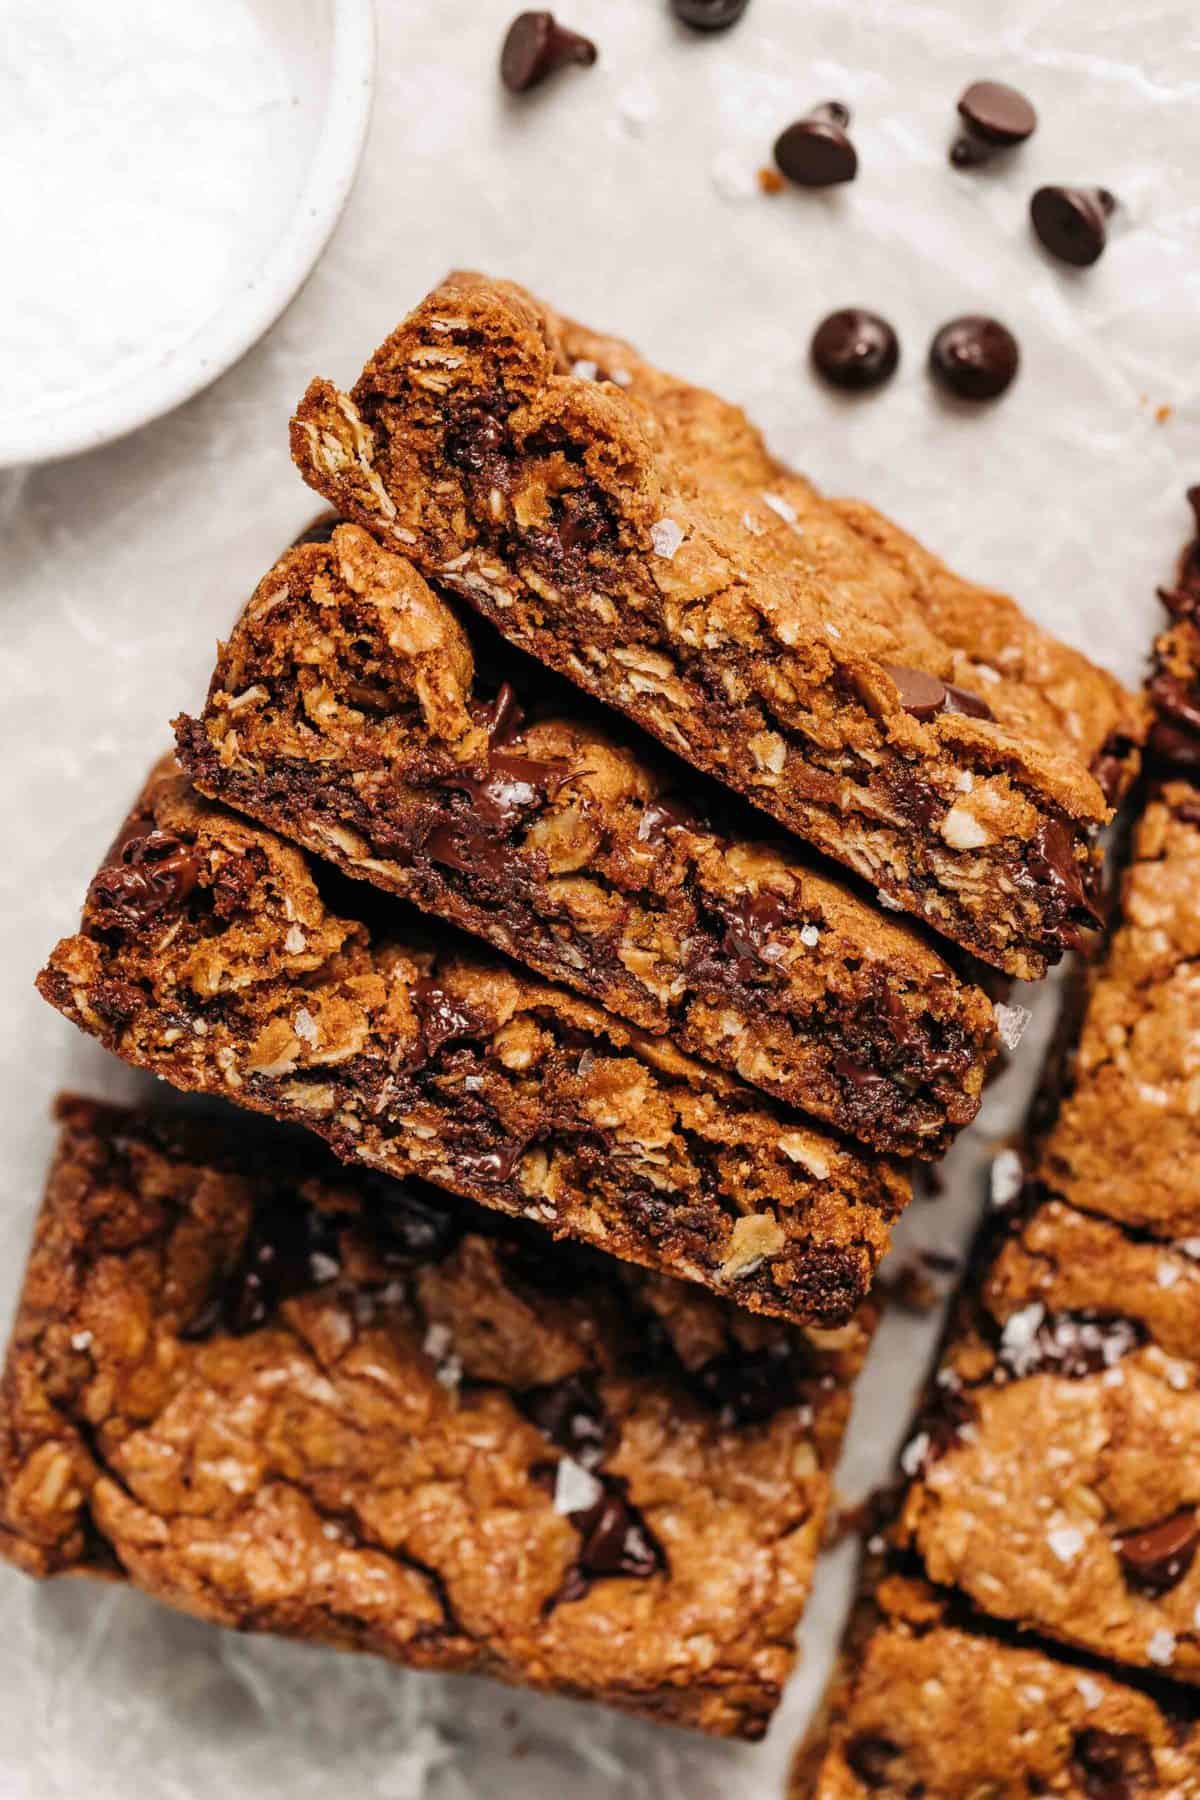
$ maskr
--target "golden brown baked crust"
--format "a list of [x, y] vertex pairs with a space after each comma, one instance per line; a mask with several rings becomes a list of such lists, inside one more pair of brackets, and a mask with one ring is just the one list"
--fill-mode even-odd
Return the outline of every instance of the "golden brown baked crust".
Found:
[[215, 1622], [374, 1652], [422, 1669], [477, 1671], [729, 1735], [760, 1736], [789, 1669], [853, 1379], [870, 1336], [871, 1314], [824, 1341], [747, 1315], [696, 1290], [583, 1253], [444, 1197], [346, 1170], [286, 1133], [61, 1101], [62, 1128], [0, 1389], [0, 1551], [29, 1572], [120, 1575], [171, 1605]]
[[613, 1011], [883, 1151], [936, 1156], [976, 1112], [994, 1036], [993, 1005], [905, 925], [888, 917], [781, 843], [760, 840], [761, 825], [686, 769], [672, 765], [618, 718], [601, 724], [573, 692], [431, 591], [407, 561], [383, 549], [358, 527], [343, 525], [326, 542], [288, 551], [262, 580], [221, 654], [202, 718], [176, 721], [180, 758], [198, 786], [368, 881], [408, 898]]
[[[339, 509], [468, 599], [509, 637], [635, 720], [966, 948], [1018, 975], [1037, 975], [1093, 924], [1094, 834], [1107, 809], [1088, 763], [1119, 788], [1121, 756], [1142, 734], [1141, 708], [1109, 678], [948, 573], [865, 509], [826, 501], [772, 460], [737, 409], [652, 369], [625, 346], [580, 330], [509, 284], [460, 275], [439, 287], [374, 354], [350, 397], [323, 381], [312, 384], [293, 421], [293, 452], [305, 478]], [[1013, 625], [1010, 667], [998, 667], [967, 647], [971, 617], [995, 608], [994, 651]]]
[[869, 1159], [775, 1108], [765, 1097], [581, 1000], [445, 935], [433, 941], [401, 920], [394, 900], [382, 901], [386, 927], [369, 924], [362, 908], [376, 897], [263, 829], [203, 801], [169, 761], [158, 769], [89, 890], [81, 932], [58, 946], [38, 982], [44, 997], [122, 1057], [184, 1088], [213, 1092], [318, 1131], [344, 1161], [424, 1178], [500, 1210], [525, 1216], [624, 1258], [714, 1287], [752, 1309], [827, 1325], [847, 1320], [865, 1292], [910, 1189], [906, 1174], [885, 1159]]
[[1098, 1669], [1061, 1662], [1040, 1647], [998, 1640], [954, 1615], [943, 1598], [921, 1581], [895, 1576], [884, 1579], [856, 1618], [842, 1673], [832, 1694], [826, 1729], [802, 1748], [789, 1790], [790, 1800], [1021, 1800], [1035, 1794], [1073, 1800], [1194, 1800], [1200, 1793], [1200, 1738], [1192, 1713]]
[[1185, 783], [1173, 782], [1148, 804], [1137, 826], [1122, 892], [1122, 919], [1091, 989], [1086, 1020], [1059, 1114], [1042, 1154], [1039, 1173], [1047, 1188], [1078, 1206], [1171, 1240], [1200, 1234], [1200, 1156], [1197, 1152], [1195, 1046], [1200, 1029], [1200, 794]]
[[914, 1478], [899, 1516], [896, 1539], [916, 1550], [930, 1579], [967, 1594], [982, 1611], [1119, 1662], [1200, 1682], [1200, 1568], [1194, 1561], [1200, 1538], [1200, 1263], [1181, 1251], [1129, 1238], [1120, 1228], [1053, 1201], [1036, 1207], [1002, 1242], [968, 1327], [953, 1339], [939, 1371], [934, 1400], [904, 1456]]

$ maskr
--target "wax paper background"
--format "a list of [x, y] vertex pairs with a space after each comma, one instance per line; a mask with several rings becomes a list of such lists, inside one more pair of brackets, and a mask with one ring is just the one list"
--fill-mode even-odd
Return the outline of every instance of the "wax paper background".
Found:
[[[1035, 616], [1134, 680], [1158, 616], [1153, 594], [1187, 528], [1181, 489], [1200, 476], [1196, 322], [1200, 297], [1200, 42], [1185, 0], [1114, 9], [1075, 0], [754, 1], [737, 31], [705, 40], [675, 28], [662, 0], [561, 0], [561, 15], [598, 38], [601, 61], [514, 105], [499, 92], [493, 64], [512, 0], [381, 0], [378, 98], [365, 164], [349, 209], [314, 279], [269, 337], [209, 393], [158, 426], [88, 458], [0, 478], [3, 727], [0, 938], [3, 1126], [0, 1303], [14, 1290], [50, 1140], [46, 1104], [58, 1086], [125, 1094], [137, 1085], [39, 1003], [29, 983], [53, 936], [72, 925], [87, 879], [176, 710], [201, 699], [215, 640], [270, 559], [315, 509], [286, 460], [287, 413], [311, 373], [351, 379], [367, 350], [449, 265], [472, 265], [519, 278], [596, 325], [627, 334], [658, 360], [743, 401], [781, 451], [835, 490], [865, 493], [969, 572], [1015, 590]], [[213, 1800], [351, 1795], [393, 1800], [542, 1800], [569, 1787], [574, 1800], [742, 1800], [776, 1794], [842, 1619], [849, 1557], [845, 1549], [825, 1566], [803, 1633], [804, 1665], [764, 1746], [726, 1747], [464, 1680], [419, 1679], [367, 1661], [218, 1633], [116, 1590], [0, 1575], [0, 1792], [17, 1800]], [[925, 346], [939, 323], [964, 310], [996, 311], [1020, 336], [1024, 362], [1018, 385], [994, 409], [970, 411], [936, 399], [924, 373]], [[777, 130], [817, 99], [838, 96], [853, 105], [862, 174], [851, 189], [763, 198], [753, 183]], [[808, 334], [826, 310], [846, 302], [874, 305], [894, 319], [905, 348], [899, 379], [879, 396], [846, 402], [820, 391], [804, 366]], [[908, 1239], [941, 1246], [962, 1240], [994, 1144], [1016, 1119], [1049, 1017], [1044, 993], [1034, 1026], [951, 1166], [946, 1197], [912, 1209]], [[863, 1385], [841, 1485], [855, 1497], [885, 1468], [935, 1322], [892, 1319]], [[955, 174], [944, 159], [957, 93], [976, 75], [1012, 79], [1035, 98], [1042, 124], [1031, 144], [988, 171]], [[1028, 237], [1027, 195], [1045, 179], [1105, 183], [1123, 200], [1104, 261], [1081, 275], [1052, 264]]]

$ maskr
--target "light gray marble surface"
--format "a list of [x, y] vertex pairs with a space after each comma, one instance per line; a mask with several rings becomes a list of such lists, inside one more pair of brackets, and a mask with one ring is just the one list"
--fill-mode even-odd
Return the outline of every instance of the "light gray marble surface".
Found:
[[[968, 572], [1014, 590], [1037, 617], [1133, 680], [1158, 617], [1153, 598], [1187, 526], [1181, 489], [1200, 476], [1197, 327], [1200, 305], [1200, 41], [1192, 7], [1178, 0], [1107, 10], [1078, 0], [754, 0], [736, 32], [705, 40], [674, 28], [663, 0], [562, 0], [560, 15], [600, 41], [601, 61], [514, 105], [500, 93], [493, 69], [511, 0], [381, 0], [378, 99], [364, 167], [342, 224], [310, 284], [266, 340], [208, 393], [164, 422], [89, 458], [0, 477], [3, 714], [2, 1018], [2, 1303], [15, 1287], [50, 1140], [46, 1103], [57, 1087], [126, 1094], [135, 1083], [35, 999], [30, 981], [53, 936], [72, 925], [87, 879], [176, 710], [202, 698], [215, 640], [278, 548], [315, 510], [286, 458], [287, 413], [312, 373], [350, 379], [367, 351], [448, 266], [475, 266], [520, 279], [590, 322], [632, 337], [650, 356], [745, 403], [780, 451], [834, 490], [866, 494]], [[390, 1800], [540, 1800], [570, 1787], [576, 1800], [744, 1800], [780, 1793], [788, 1753], [814, 1696], [845, 1605], [846, 1552], [825, 1567], [803, 1634], [805, 1664], [765, 1745], [729, 1748], [465, 1681], [415, 1678], [369, 1662], [223, 1635], [116, 1591], [0, 1576], [0, 1794], [20, 1800], [211, 1800], [249, 1793], [270, 1800], [351, 1794]], [[1025, 358], [1019, 384], [993, 409], [969, 413], [937, 401], [924, 374], [925, 347], [937, 324], [964, 310], [995, 311], [1017, 331]], [[763, 198], [752, 183], [778, 129], [816, 100], [836, 95], [854, 106], [862, 175], [851, 189]], [[883, 309], [901, 331], [905, 360], [891, 389], [850, 403], [818, 390], [804, 364], [809, 331], [826, 310], [852, 302]], [[842, 1479], [858, 1495], [886, 1464], [933, 1327], [894, 1319], [864, 1383]], [[1105, 260], [1083, 276], [1053, 265], [1029, 239], [1024, 213], [1031, 188], [1053, 179], [1106, 184], [1124, 201]], [[955, 1155], [945, 1199], [913, 1209], [906, 1235], [923, 1244], [961, 1242], [992, 1142], [1014, 1121], [1049, 1017], [1045, 1004], [979, 1126]], [[963, 176], [945, 165], [954, 99], [978, 75], [1016, 81], [1040, 108], [1038, 136], [1002, 166]]]

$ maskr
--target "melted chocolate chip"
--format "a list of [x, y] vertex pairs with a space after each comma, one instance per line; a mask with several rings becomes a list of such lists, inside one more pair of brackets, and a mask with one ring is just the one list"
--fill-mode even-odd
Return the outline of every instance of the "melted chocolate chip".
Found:
[[1186, 729], [1160, 721], [1155, 722], [1152, 728], [1149, 741], [1150, 747], [1157, 757], [1188, 769], [1200, 767], [1200, 738]]
[[283, 1301], [296, 1294], [335, 1279], [341, 1270], [339, 1232], [346, 1219], [287, 1195], [256, 1208], [238, 1263], [198, 1315], [179, 1335], [194, 1340], [221, 1329], [233, 1335], [245, 1335], [264, 1326]]
[[958, 399], [981, 401], [997, 398], [1010, 386], [1018, 371], [1020, 350], [1011, 332], [997, 320], [978, 315], [967, 315], [948, 322], [936, 334], [930, 347], [929, 366], [934, 378]]
[[504, 681], [493, 698], [480, 711], [480, 722], [487, 732], [490, 744], [494, 749], [509, 742], [521, 729], [525, 721], [526, 714], [518, 699], [516, 691], [510, 682]]
[[515, 1396], [521, 1411], [557, 1445], [585, 1468], [594, 1469], [612, 1445], [613, 1429], [592, 1377], [580, 1371], [553, 1383], [527, 1389]]
[[451, 995], [435, 979], [424, 977], [413, 983], [412, 993], [418, 1014], [427, 1055], [434, 1056], [445, 1043], [457, 1038], [486, 1036], [487, 1029], [465, 1004]]
[[1118, 736], [1108, 739], [1093, 760], [1091, 771], [1108, 803], [1113, 804], [1118, 798], [1126, 776], [1135, 747], [1130, 740]]
[[827, 316], [816, 329], [810, 344], [810, 359], [820, 375], [834, 386], [847, 391], [866, 391], [883, 385], [896, 371], [899, 361], [899, 342], [893, 327], [878, 314], [856, 307], [839, 309]]
[[910, 1443], [921, 1443], [919, 1472], [906, 1467], [906, 1473], [922, 1472], [959, 1444], [965, 1428], [974, 1422], [976, 1415], [975, 1405], [969, 1395], [956, 1386], [938, 1385], [917, 1420]]
[[337, 526], [344, 522], [341, 516], [333, 511], [326, 511], [315, 518], [292, 542], [291, 549], [309, 545], [320, 545], [329, 543]]
[[957, 167], [968, 167], [986, 161], [999, 150], [1010, 148], [1026, 140], [1036, 128], [1037, 116], [1033, 107], [1023, 94], [1006, 84], [980, 80], [970, 85], [958, 100], [958, 111], [966, 127], [951, 147], [950, 160]]
[[902, 707], [919, 721], [928, 722], [940, 712], [951, 712], [982, 719], [990, 719], [994, 716], [986, 702], [980, 697], [921, 670], [886, 663], [881, 665], [896, 683]]
[[447, 460], [454, 466], [485, 479], [489, 486], [507, 487], [508, 481], [508, 464], [506, 456], [508, 437], [506, 427], [496, 415], [482, 406], [465, 408], [456, 416], [446, 432], [444, 441]]
[[1069, 908], [1086, 912], [1097, 925], [1101, 920], [1097, 899], [1089, 884], [1090, 868], [1075, 857], [1072, 835], [1064, 823], [1057, 818], [1047, 820], [1040, 828], [1025, 858], [1025, 868], [1035, 880], [1056, 890]]
[[1200, 733], [1200, 692], [1195, 691], [1179, 677], [1163, 672], [1155, 676], [1149, 687], [1151, 697], [1158, 712], [1176, 726], [1188, 731]]
[[846, 132], [850, 119], [849, 111], [839, 102], [828, 102], [814, 108], [808, 115], [789, 126], [776, 140], [773, 153], [776, 166], [788, 180], [800, 186], [821, 188], [854, 180], [858, 165], [857, 154]]
[[511, 852], [480, 830], [471, 828], [469, 821], [458, 821], [452, 825], [445, 824], [435, 827], [425, 840], [424, 850], [431, 861], [448, 866], [469, 877], [485, 876], [497, 881], [503, 879], [511, 865]]
[[136, 930], [165, 910], [180, 906], [197, 885], [200, 867], [193, 848], [172, 833], [152, 828], [143, 820], [123, 831], [88, 889], [87, 905], [93, 922], [100, 930]]
[[1141, 1592], [1156, 1596], [1168, 1592], [1186, 1575], [1192, 1564], [1200, 1541], [1200, 1529], [1195, 1508], [1187, 1506], [1151, 1526], [1118, 1538], [1115, 1545], [1127, 1583]]
[[798, 1361], [785, 1344], [756, 1351], [735, 1349], [702, 1365], [690, 1378], [693, 1391], [714, 1411], [723, 1427], [744, 1426], [765, 1422], [786, 1407], [796, 1404], [801, 1397], [803, 1376]]
[[727, 29], [738, 21], [746, 10], [749, 0], [671, 0], [672, 11], [680, 22], [697, 31], [717, 31]]
[[529, 11], [519, 14], [513, 21], [503, 43], [500, 60], [501, 81], [511, 93], [523, 93], [543, 82], [550, 74], [569, 64], [591, 66], [597, 60], [597, 48], [591, 40], [569, 29], [560, 26], [549, 11]]
[[[621, 1477], [603, 1476], [603, 1494], [591, 1507], [570, 1513], [569, 1519], [583, 1537], [574, 1574], [575, 1580], [614, 1576], [622, 1576], [645, 1579], [664, 1570], [667, 1566], [664, 1552], [636, 1508], [627, 1497], [626, 1483]], [[577, 1597], [569, 1576], [561, 1598]]]
[[1079, 267], [1090, 266], [1097, 261], [1105, 248], [1108, 219], [1116, 205], [1113, 195], [1103, 188], [1083, 189], [1044, 185], [1033, 194], [1030, 204], [1030, 217], [1034, 231], [1045, 248], [1058, 259]]
[[761, 976], [764, 970], [774, 973], [784, 953], [784, 946], [775, 935], [787, 916], [781, 901], [769, 893], [742, 896], [724, 903], [725, 930], [724, 947], [734, 959], [739, 978], [748, 981]]
[[897, 1745], [882, 1735], [863, 1733], [849, 1739], [845, 1749], [845, 1760], [851, 1771], [871, 1790], [881, 1787], [890, 1780], [891, 1767], [900, 1751]]
[[639, 822], [637, 834], [639, 841], [659, 843], [666, 841], [672, 831], [703, 832], [706, 828], [704, 823], [688, 804], [675, 796], [662, 795], [646, 804]]
[[514, 1141], [486, 1150], [475, 1151], [463, 1150], [456, 1155], [456, 1164], [465, 1178], [487, 1183], [508, 1181], [528, 1145], [523, 1141]]
[[1158, 1791], [1159, 1784], [1152, 1754], [1144, 1740], [1131, 1733], [1114, 1733], [1098, 1727], [1090, 1727], [1076, 1733], [1073, 1744], [1072, 1773], [1081, 1786], [1088, 1800], [1136, 1800], [1137, 1796], [1150, 1795]]

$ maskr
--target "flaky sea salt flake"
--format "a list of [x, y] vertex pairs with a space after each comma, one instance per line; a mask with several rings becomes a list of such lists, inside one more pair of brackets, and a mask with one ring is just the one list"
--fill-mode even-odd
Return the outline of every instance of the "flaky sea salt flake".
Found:
[[650, 533], [652, 546], [656, 554], [668, 561], [672, 560], [684, 541], [684, 531], [674, 519], [667, 517], [657, 521], [651, 526]]
[[994, 1006], [994, 1016], [997, 1033], [1003, 1045], [1010, 1051], [1016, 1050], [1032, 1017], [1031, 1011], [1024, 1006], [997, 1002]]

